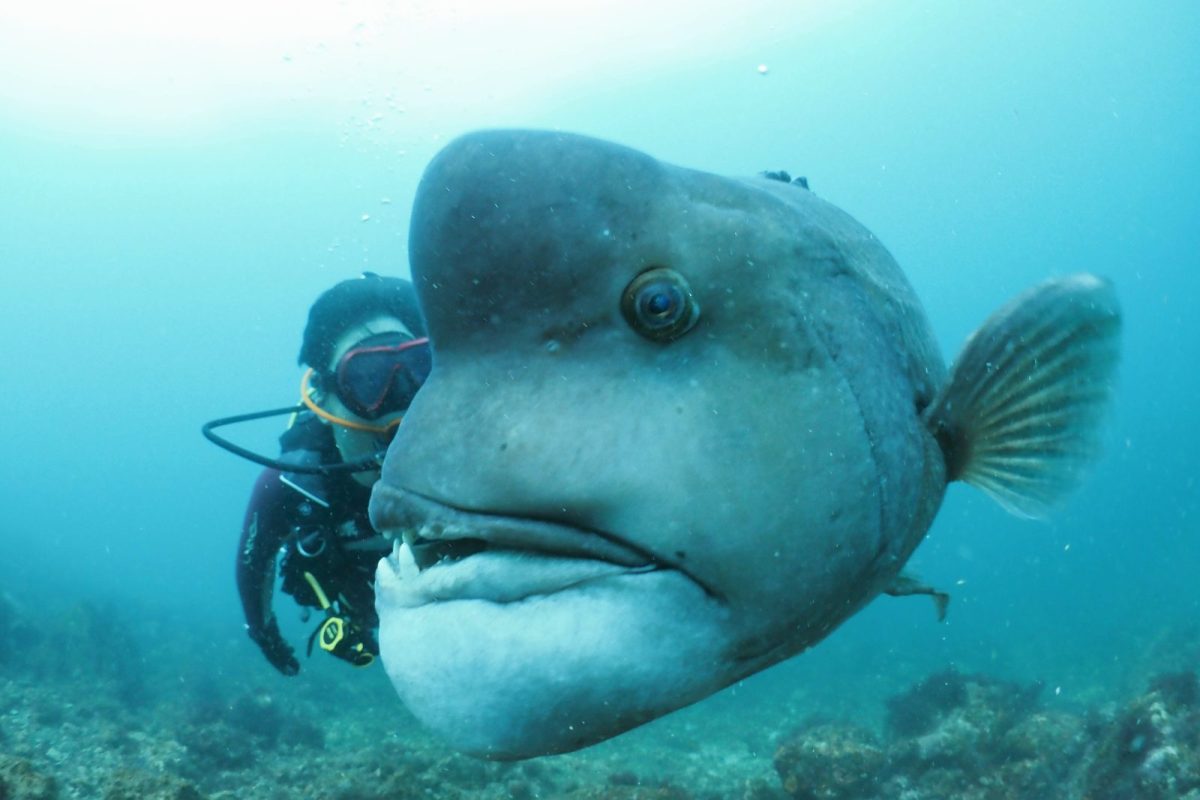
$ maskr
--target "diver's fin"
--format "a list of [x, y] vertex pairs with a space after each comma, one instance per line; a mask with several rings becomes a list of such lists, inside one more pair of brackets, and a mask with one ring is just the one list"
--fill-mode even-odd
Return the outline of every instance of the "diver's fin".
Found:
[[944, 621], [950, 597], [948, 593], [939, 591], [932, 587], [923, 583], [920, 579], [909, 573], [900, 573], [883, 591], [887, 594], [894, 597], [917, 595], [930, 595], [934, 602], [939, 622]]
[[962, 480], [985, 491], [1011, 512], [1024, 516], [1040, 516], [1075, 483], [1081, 466], [1096, 451], [1098, 420], [1105, 408], [1118, 358], [1119, 306], [1111, 283], [1091, 275], [1082, 274], [1049, 281], [1023, 294], [996, 312], [972, 335], [951, 370], [947, 383], [923, 415], [945, 453], [948, 480]]

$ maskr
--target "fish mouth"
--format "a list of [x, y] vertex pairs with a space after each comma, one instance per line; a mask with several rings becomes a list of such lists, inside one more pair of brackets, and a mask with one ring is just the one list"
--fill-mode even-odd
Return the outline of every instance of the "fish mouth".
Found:
[[654, 555], [612, 534], [545, 520], [465, 510], [404, 488], [377, 483], [371, 495], [370, 514], [373, 526], [393, 543], [392, 554], [381, 562], [377, 583], [388, 590], [390, 602], [408, 608], [435, 602], [469, 599], [508, 603], [567, 590], [612, 577], [677, 568], [661, 562]]

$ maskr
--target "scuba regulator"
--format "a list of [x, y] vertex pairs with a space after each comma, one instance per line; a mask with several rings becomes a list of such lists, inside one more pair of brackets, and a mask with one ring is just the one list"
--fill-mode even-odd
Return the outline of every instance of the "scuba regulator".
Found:
[[306, 653], [311, 656], [314, 642], [318, 643], [321, 649], [357, 667], [365, 667], [373, 663], [375, 656], [366, 646], [367, 637], [361, 626], [345, 615], [339, 614], [312, 573], [305, 571], [303, 576], [312, 589], [326, 615], [326, 619], [322, 622], [309, 638]]

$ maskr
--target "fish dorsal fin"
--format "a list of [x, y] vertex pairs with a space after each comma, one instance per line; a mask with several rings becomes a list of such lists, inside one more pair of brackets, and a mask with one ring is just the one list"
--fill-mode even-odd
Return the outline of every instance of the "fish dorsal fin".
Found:
[[1041, 516], [1076, 483], [1081, 467], [1097, 452], [1099, 420], [1107, 405], [1117, 363], [1120, 311], [1111, 283], [1091, 275], [1082, 274], [1049, 281], [1021, 295], [992, 315], [969, 339], [942, 389], [923, 416], [945, 452], [948, 480], [961, 480], [984, 490], [1012, 513], [1029, 517]]

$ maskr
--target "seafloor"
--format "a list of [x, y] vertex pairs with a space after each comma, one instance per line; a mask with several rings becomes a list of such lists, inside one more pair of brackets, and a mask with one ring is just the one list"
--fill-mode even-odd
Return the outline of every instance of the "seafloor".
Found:
[[10, 597], [0, 600], [0, 800], [67, 798], [190, 800], [206, 798], [371, 800], [377, 798], [565, 798], [584, 799], [905, 800], [1044, 798], [1058, 800], [1200, 800], [1200, 683], [1194, 670], [1200, 646], [1195, 630], [1176, 632], [1158, 671], [1139, 678], [1140, 689], [1074, 706], [1058, 702], [1038, 685], [946, 668], [873, 701], [875, 708], [828, 700], [838, 694], [802, 692], [743, 702], [735, 690], [627, 735], [577, 754], [513, 763], [489, 763], [454, 754], [424, 732], [403, 712], [378, 666], [361, 672], [315, 657], [297, 679], [283, 679], [261, 665], [251, 644], [227, 626], [215, 631], [124, 605], [75, 602], [34, 614]]

